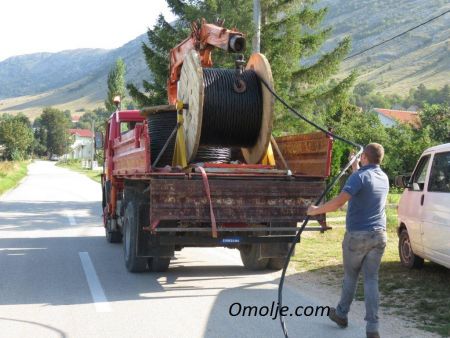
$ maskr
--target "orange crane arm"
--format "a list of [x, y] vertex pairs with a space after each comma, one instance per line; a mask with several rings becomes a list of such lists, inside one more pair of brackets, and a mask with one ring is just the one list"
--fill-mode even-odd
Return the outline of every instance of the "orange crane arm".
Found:
[[190, 50], [194, 50], [198, 51], [200, 56], [200, 60], [203, 67], [212, 67], [211, 51], [216, 47], [230, 52], [242, 52], [245, 48], [245, 41], [244, 34], [234, 29], [230, 30], [220, 26], [208, 23], [203, 18], [200, 29], [195, 21], [191, 27], [191, 35], [180, 43], [170, 51], [170, 70], [168, 82], [168, 94], [169, 104], [175, 104], [177, 97], [177, 82], [180, 78], [181, 68], [185, 58]]

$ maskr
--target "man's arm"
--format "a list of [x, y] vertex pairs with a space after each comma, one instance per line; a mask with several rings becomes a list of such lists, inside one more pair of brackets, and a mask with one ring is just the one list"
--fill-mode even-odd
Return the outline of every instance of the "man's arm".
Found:
[[351, 199], [351, 195], [349, 193], [342, 191], [338, 196], [331, 200], [320, 206], [313, 206], [312, 204], [308, 209], [306, 214], [312, 216], [322, 214], [334, 211], [341, 207], [348, 201]]

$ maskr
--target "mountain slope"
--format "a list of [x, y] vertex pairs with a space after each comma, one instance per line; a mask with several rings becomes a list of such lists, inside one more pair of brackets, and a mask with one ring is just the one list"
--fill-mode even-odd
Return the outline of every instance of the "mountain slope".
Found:
[[[375, 83], [380, 91], [387, 93], [405, 93], [412, 87], [416, 87], [422, 82], [428, 87], [440, 87], [449, 83], [450, 71], [450, 13], [441, 17], [421, 27], [387, 43], [343, 63], [342, 70], [345, 74], [356, 68], [360, 75], [358, 81], [366, 81]], [[349, 0], [345, 1], [337, 0], [321, 0], [319, 5], [329, 7], [329, 12], [325, 19], [325, 25], [334, 27], [333, 38], [328, 41], [324, 50], [329, 49], [345, 36], [350, 35], [352, 39], [352, 54], [356, 53], [388, 39], [450, 9], [450, 3], [446, 0]]]
[[147, 35], [143, 34], [119, 48], [112, 50], [86, 49], [65, 51], [57, 53], [42, 53], [12, 57], [0, 63], [0, 112], [24, 112], [28, 115], [33, 116], [39, 115], [43, 107], [52, 106], [71, 110], [90, 109], [102, 106], [107, 90], [106, 80], [109, 71], [119, 57], [123, 58], [127, 67], [126, 80], [141, 83], [142, 79], [150, 77], [142, 54], [141, 45]]

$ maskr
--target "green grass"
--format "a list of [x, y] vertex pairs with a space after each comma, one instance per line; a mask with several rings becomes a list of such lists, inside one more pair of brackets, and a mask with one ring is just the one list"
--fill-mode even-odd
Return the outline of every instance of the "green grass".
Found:
[[[444, 337], [450, 337], [450, 309], [449, 305], [450, 285], [450, 270], [430, 262], [426, 262], [424, 267], [420, 270], [410, 270], [401, 266], [398, 253], [398, 237], [396, 232], [397, 220], [397, 214], [396, 205], [387, 208], [388, 232], [388, 242], [382, 261], [380, 270], [379, 283], [381, 298], [381, 306], [389, 313], [402, 316], [413, 323], [416, 327], [440, 334]], [[308, 232], [303, 234], [301, 243], [297, 248], [296, 253], [292, 260], [297, 271], [306, 278], [312, 277], [321, 284], [335, 289], [339, 294], [342, 283], [343, 272], [341, 243], [345, 232], [344, 222], [339, 222], [330, 221], [329, 225], [334, 226], [332, 230], [324, 233]], [[360, 277], [356, 296], [356, 300], [363, 300], [363, 285]], [[342, 211], [327, 214], [327, 218], [342, 216]], [[399, 195], [394, 193], [387, 201], [398, 201]]]
[[0, 163], [0, 195], [1, 195], [8, 190], [13, 188], [18, 185], [21, 179], [27, 175], [27, 167], [29, 163], [28, 161], [22, 161], [18, 162], [14, 161], [10, 162], [11, 161], [4, 161]]
[[67, 168], [72, 170], [83, 174], [87, 176], [93, 180], [99, 183], [101, 182], [101, 171], [94, 170], [83, 168], [80, 160], [64, 160], [59, 162], [55, 165], [62, 167]]

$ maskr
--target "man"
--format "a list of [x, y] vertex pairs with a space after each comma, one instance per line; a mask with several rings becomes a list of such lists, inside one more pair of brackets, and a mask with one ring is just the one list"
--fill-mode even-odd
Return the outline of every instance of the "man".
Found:
[[360, 159], [362, 168], [355, 162], [353, 166], [353, 173], [348, 179], [340, 194], [335, 198], [320, 206], [310, 206], [307, 211], [308, 215], [318, 215], [336, 210], [349, 201], [346, 219], [346, 231], [342, 245], [343, 255], [344, 277], [341, 298], [336, 308], [331, 308], [329, 318], [343, 328], [347, 327], [348, 323], [347, 317], [356, 289], [358, 275], [362, 269], [364, 280], [364, 290], [366, 313], [365, 320], [367, 321], [366, 330], [367, 338], [379, 338], [378, 308], [379, 304], [378, 277], [378, 272], [382, 256], [384, 252], [387, 240], [385, 207], [387, 195], [389, 190], [389, 183], [386, 175], [380, 168], [384, 153], [383, 147], [376, 143], [371, 143], [365, 147]]

